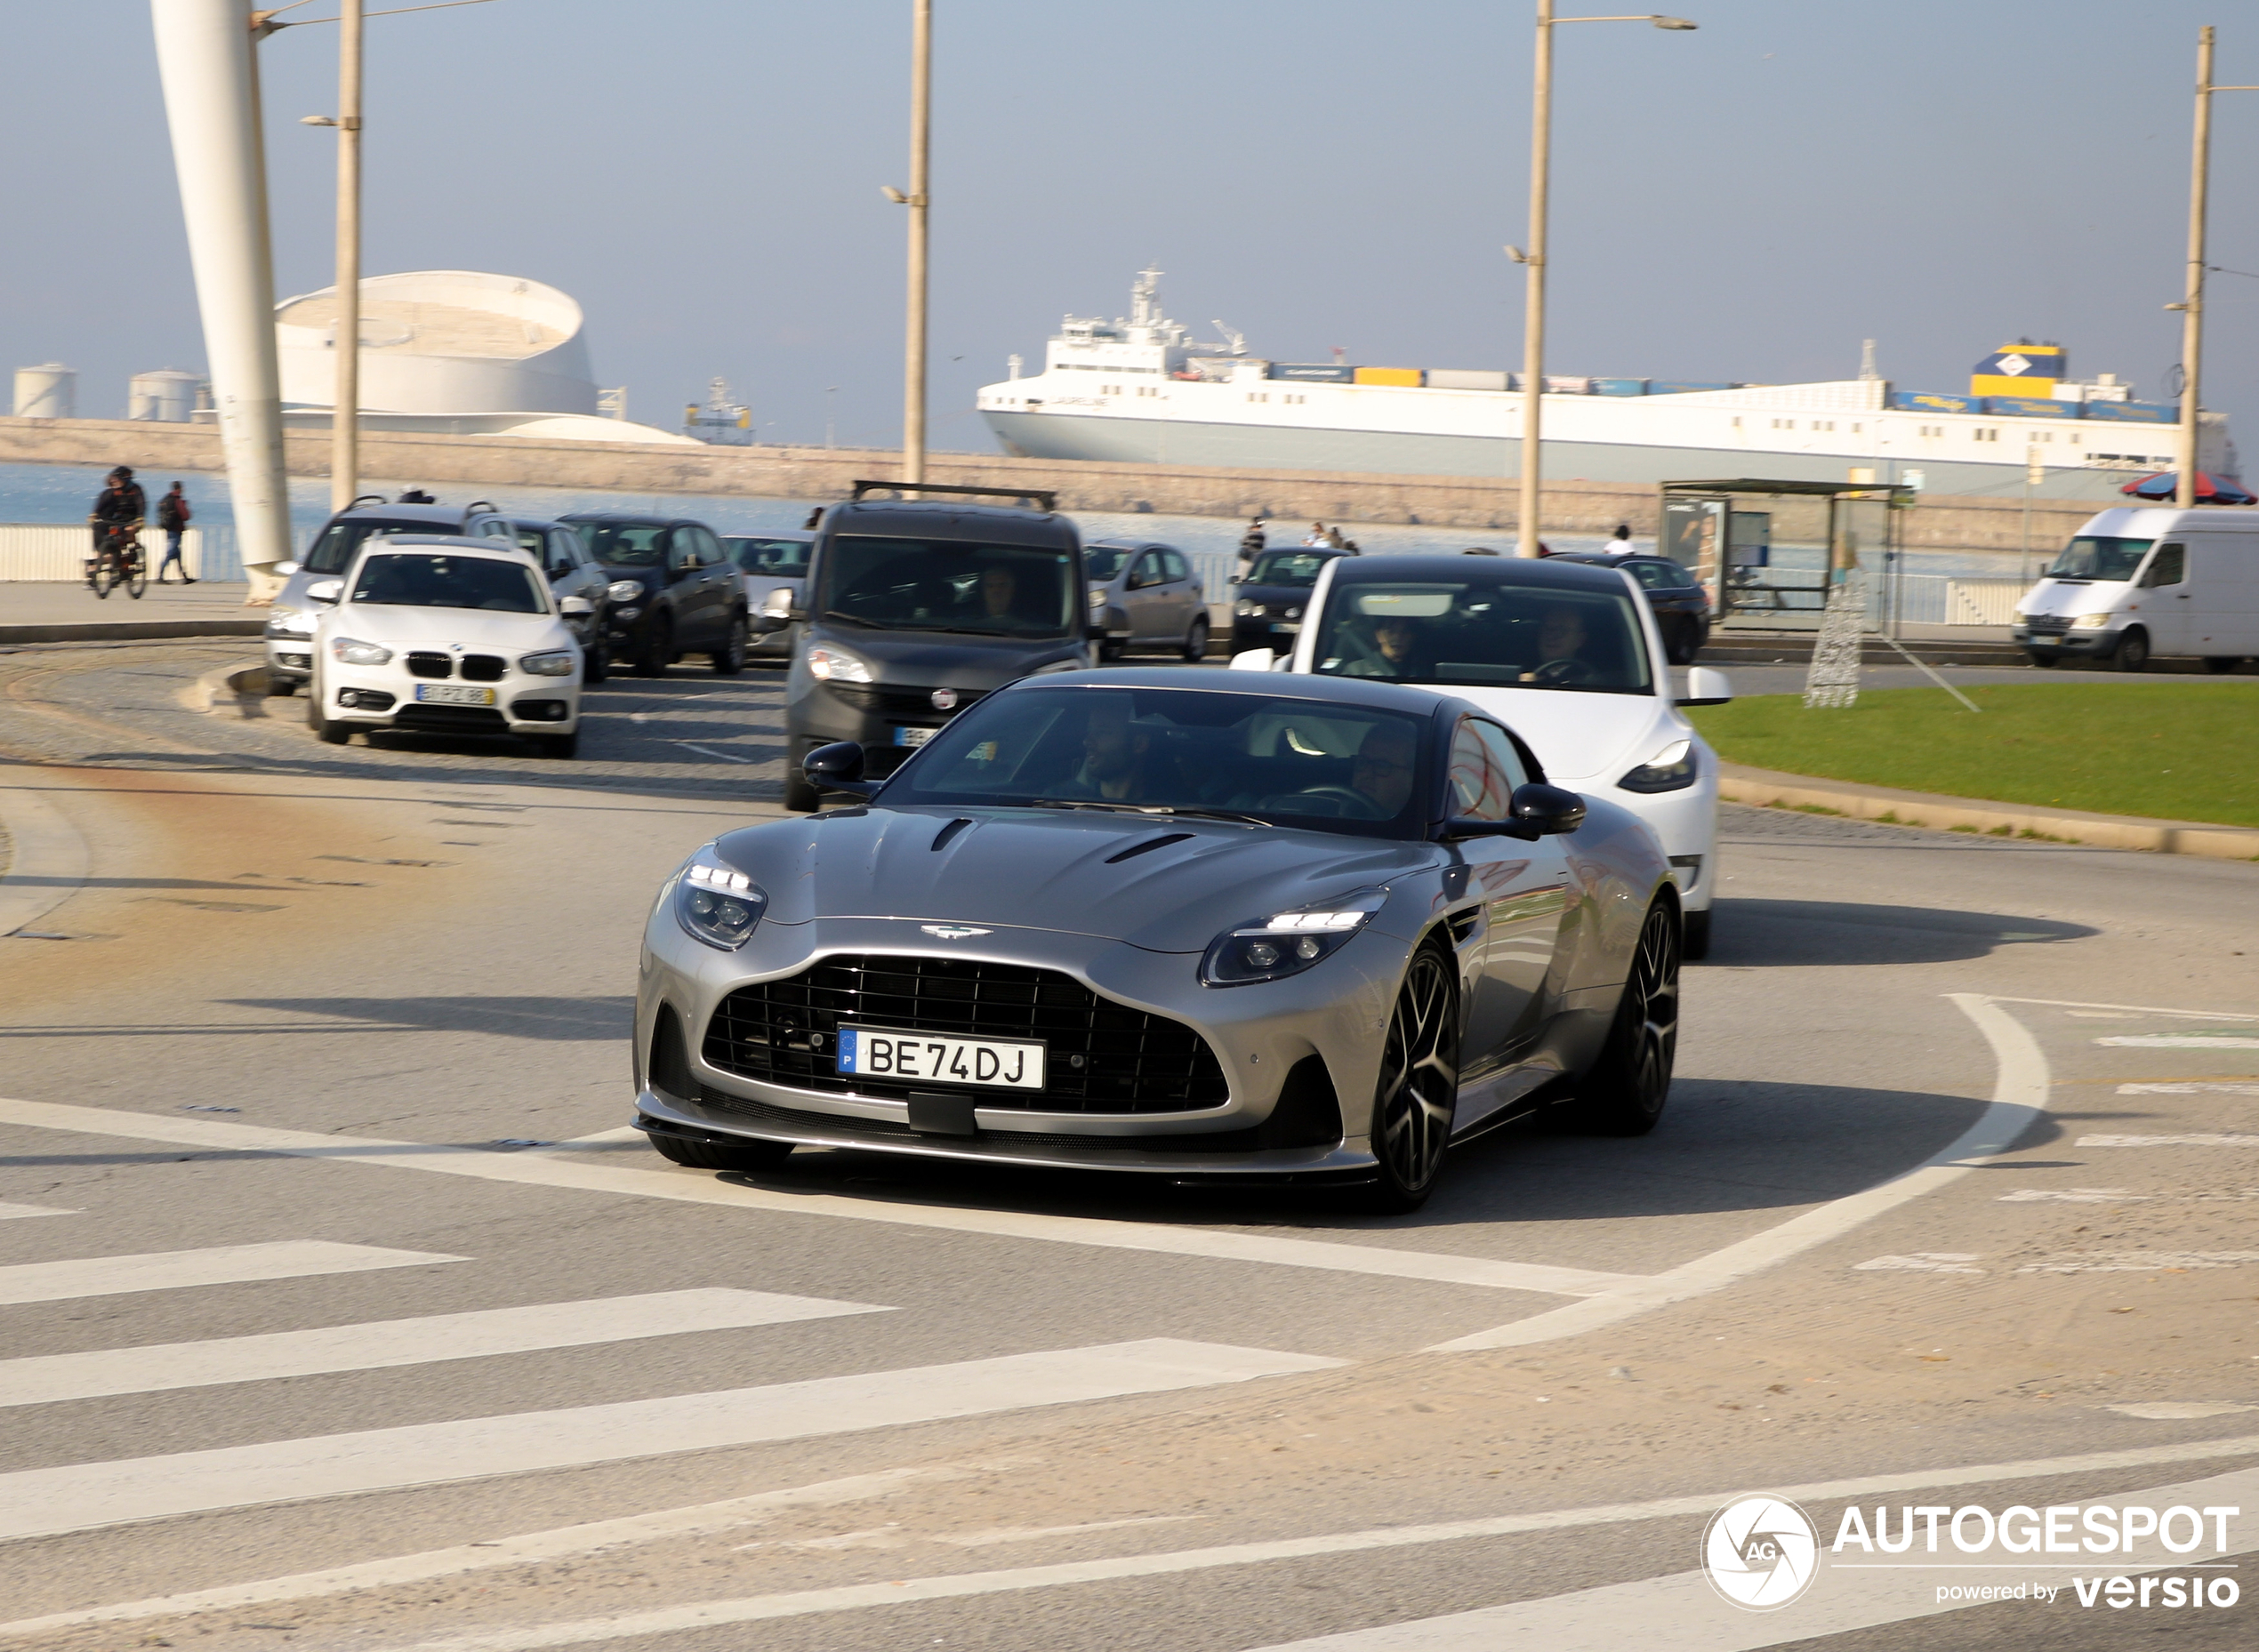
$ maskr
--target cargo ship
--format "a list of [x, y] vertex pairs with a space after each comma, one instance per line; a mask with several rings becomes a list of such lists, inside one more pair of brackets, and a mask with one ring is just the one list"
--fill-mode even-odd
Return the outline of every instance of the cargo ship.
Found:
[[[1548, 479], [1633, 483], [1730, 478], [1896, 483], [1957, 495], [2020, 495], [2033, 474], [2037, 497], [2112, 500], [2127, 479], [2175, 468], [2178, 407], [2140, 398], [2112, 373], [2075, 381], [2062, 346], [2017, 341], [1979, 362], [1965, 394], [1903, 390], [1873, 371], [1871, 347], [1856, 378], [1794, 384], [1705, 383], [1609, 377], [1548, 377], [1543, 388], [1544, 471]], [[1068, 316], [1048, 344], [1041, 372], [1024, 377], [1015, 356], [1009, 378], [980, 389], [976, 405], [1005, 451], [1019, 456], [1214, 467], [1494, 477], [1518, 475], [1523, 383], [1507, 371], [1290, 363], [1254, 357], [1236, 333], [1208, 344], [1162, 312], [1156, 269], [1138, 274], [1127, 319]], [[2240, 474], [2224, 415], [2204, 414], [2199, 469], [2231, 477]]]

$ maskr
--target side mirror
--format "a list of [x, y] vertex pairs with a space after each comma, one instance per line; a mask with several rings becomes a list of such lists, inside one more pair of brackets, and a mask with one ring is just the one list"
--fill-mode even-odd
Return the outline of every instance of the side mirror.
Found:
[[1531, 837], [1574, 832], [1583, 822], [1588, 810], [1584, 798], [1575, 792], [1541, 782], [1528, 782], [1515, 790], [1509, 802], [1509, 813], [1514, 822], [1526, 828]]
[[559, 613], [567, 618], [585, 618], [594, 613], [594, 605], [586, 597], [575, 595], [564, 597], [559, 604]]
[[809, 782], [820, 790], [838, 791], [865, 798], [875, 795], [880, 787], [864, 781], [864, 754], [861, 744], [850, 741], [826, 744], [809, 751], [803, 762], [803, 772]]
[[763, 602], [761, 612], [763, 618], [779, 623], [787, 622], [792, 611], [794, 594], [791, 589], [781, 587], [772, 590]]
[[1227, 669], [1234, 670], [1269, 671], [1274, 669], [1274, 655], [1269, 649], [1258, 649], [1239, 653], [1232, 656]]
[[276, 565], [275, 572], [280, 577], [286, 579], [300, 571], [301, 564], [293, 560], [285, 560]]
[[1676, 702], [1681, 706], [1700, 706], [1724, 704], [1731, 702], [1734, 694], [1727, 672], [1713, 668], [1697, 666], [1689, 670], [1686, 693]]
[[805, 623], [810, 619], [809, 611], [804, 607], [795, 606], [787, 611], [784, 617], [787, 623]]
[[326, 579], [312, 582], [304, 592], [307, 599], [316, 604], [334, 605], [341, 600], [343, 591], [343, 581], [339, 579]]

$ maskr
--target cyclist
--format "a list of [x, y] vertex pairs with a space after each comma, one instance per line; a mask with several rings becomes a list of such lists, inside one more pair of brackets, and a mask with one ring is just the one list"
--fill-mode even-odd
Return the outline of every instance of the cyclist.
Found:
[[141, 525], [146, 515], [146, 497], [130, 468], [121, 465], [109, 471], [104, 491], [97, 497], [88, 520], [92, 532], [92, 549], [86, 565], [87, 580], [92, 584], [97, 559], [104, 549], [125, 549], [133, 543], [131, 534]]

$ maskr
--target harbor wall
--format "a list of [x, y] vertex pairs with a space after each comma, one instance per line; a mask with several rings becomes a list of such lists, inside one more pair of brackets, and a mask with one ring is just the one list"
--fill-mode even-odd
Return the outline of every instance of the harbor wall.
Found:
[[[1258, 513], [1287, 525], [1317, 519], [1345, 524], [1403, 524], [1463, 529], [1494, 538], [1514, 527], [1517, 486], [1512, 478], [1338, 474], [1290, 470], [1033, 460], [979, 453], [929, 453], [927, 476], [937, 484], [1054, 489], [1063, 509], [1242, 518]], [[898, 450], [800, 447], [702, 447], [363, 431], [360, 464], [373, 484], [515, 487], [824, 500], [843, 497], [856, 479], [896, 475]], [[207, 426], [137, 421], [0, 417], [0, 463], [130, 465], [141, 471], [217, 472], [222, 469], [217, 431]], [[2019, 499], [1931, 495], [1904, 517], [1904, 542], [1909, 549], [2016, 552], [2023, 543], [2023, 504]], [[1604, 535], [1622, 521], [1643, 537], [1655, 533], [1658, 494], [1652, 485], [1562, 480], [1543, 488], [1542, 531]], [[2036, 500], [2031, 506], [2030, 544], [2052, 548], [2102, 506], [2092, 501]], [[285, 432], [286, 467], [293, 477], [326, 476], [331, 448], [327, 431]]]

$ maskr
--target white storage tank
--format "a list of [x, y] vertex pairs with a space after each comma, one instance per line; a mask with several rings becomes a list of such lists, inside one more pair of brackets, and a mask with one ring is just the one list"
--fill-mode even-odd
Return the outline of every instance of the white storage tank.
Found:
[[75, 417], [76, 371], [60, 363], [50, 363], [15, 370], [13, 411], [17, 417], [69, 419]]
[[167, 368], [135, 374], [129, 382], [128, 420], [189, 423], [204, 381], [197, 375], [181, 370]]

